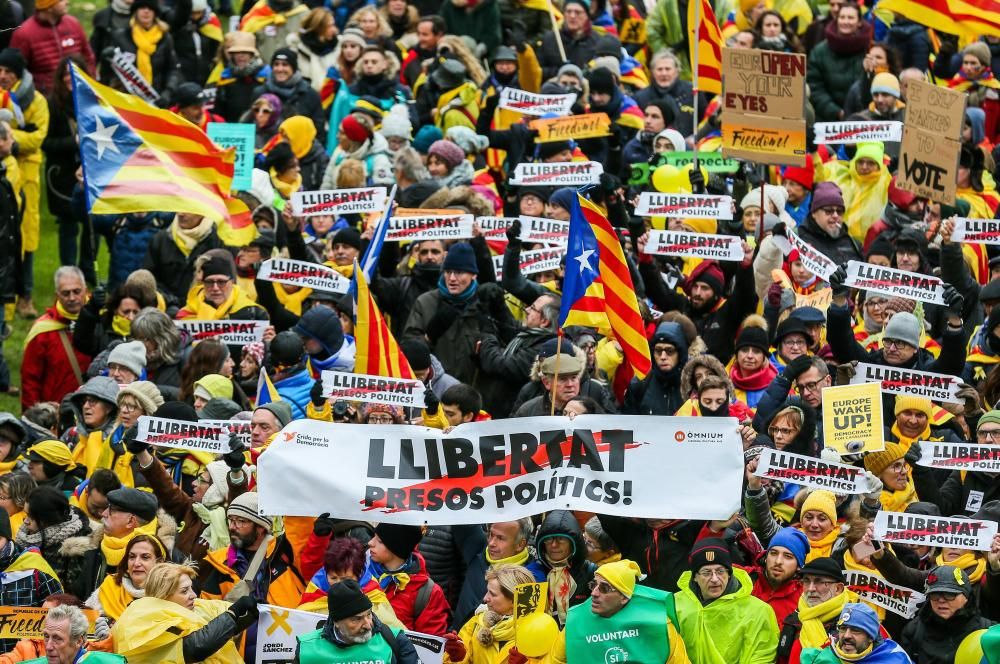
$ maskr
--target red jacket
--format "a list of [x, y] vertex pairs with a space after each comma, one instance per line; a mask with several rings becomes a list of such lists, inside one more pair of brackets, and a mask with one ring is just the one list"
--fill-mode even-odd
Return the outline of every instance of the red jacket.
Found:
[[414, 606], [419, 589], [430, 580], [424, 558], [418, 553], [412, 554], [419, 566], [419, 571], [410, 575], [410, 579], [404, 590], [400, 591], [395, 584], [390, 584], [386, 591], [388, 599], [398, 619], [410, 630], [442, 637], [448, 630], [450, 615], [450, 607], [441, 587], [435, 584], [425, 607], [418, 617], [414, 620]]
[[86, 35], [79, 21], [72, 16], [67, 14], [61, 18], [57, 24], [53, 25], [39, 21], [37, 15], [28, 18], [13, 33], [10, 46], [20, 50], [33, 77], [36, 88], [45, 95], [51, 90], [53, 76], [60, 60], [67, 55], [79, 53], [85, 58], [89, 71], [93, 72], [95, 65], [95, 58]]
[[[91, 361], [91, 357], [78, 351], [72, 346], [72, 333], [67, 326], [63, 331], [51, 330], [38, 333], [26, 344], [21, 369], [21, 399], [22, 411], [41, 401], [60, 402], [65, 395], [76, 390], [80, 385], [75, 376], [60, 336], [63, 333], [76, 358], [81, 373], [84, 377]], [[34, 323], [41, 326], [50, 325], [54, 322], [66, 323], [52, 306]]]
[[769, 605], [775, 613], [778, 625], [783, 625], [786, 617], [798, 609], [798, 602], [803, 589], [800, 580], [793, 579], [783, 584], [777, 588], [773, 588], [766, 578], [765, 571], [761, 566], [745, 568], [754, 579], [754, 583], [751, 594]]

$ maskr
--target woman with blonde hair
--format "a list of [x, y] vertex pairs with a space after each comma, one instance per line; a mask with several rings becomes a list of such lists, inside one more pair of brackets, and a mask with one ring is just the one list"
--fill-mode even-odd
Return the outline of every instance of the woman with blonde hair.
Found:
[[298, 70], [310, 83], [314, 90], [321, 92], [328, 69], [337, 64], [337, 35], [338, 31], [332, 13], [324, 7], [315, 7], [300, 23], [298, 31], [289, 35], [286, 39], [288, 46], [298, 54]]
[[348, 26], [359, 29], [368, 45], [374, 45], [379, 47], [387, 54], [392, 54], [401, 62], [402, 54], [399, 47], [392, 39], [393, 32], [388, 22], [379, 12], [374, 5], [366, 5], [357, 10], [349, 19]]
[[250, 594], [231, 604], [227, 601], [198, 599], [192, 587], [198, 573], [190, 567], [166, 562], [157, 565], [149, 571], [145, 586], [145, 596], [134, 601], [124, 610], [112, 629], [115, 652], [126, 657], [131, 664], [160, 664], [164, 662], [203, 662], [207, 664], [234, 664], [242, 661], [232, 638], [256, 622], [258, 615], [256, 601]]

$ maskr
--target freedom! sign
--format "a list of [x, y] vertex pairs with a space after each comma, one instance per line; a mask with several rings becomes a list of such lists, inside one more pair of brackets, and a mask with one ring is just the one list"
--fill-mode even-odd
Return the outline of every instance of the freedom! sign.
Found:
[[328, 511], [336, 517], [414, 525], [457, 525], [516, 519], [556, 509], [580, 510], [641, 518], [657, 518], [668, 505], [671, 518], [707, 520], [727, 518], [740, 507], [743, 472], [743, 452], [735, 418], [582, 415], [571, 420], [562, 416], [502, 420], [462, 424], [448, 433], [437, 429], [406, 425], [369, 426], [296, 419], [283, 429], [277, 441], [258, 460], [258, 488], [261, 513], [312, 516]]
[[283, 258], [266, 259], [261, 265], [257, 277], [262, 280], [327, 291], [337, 293], [346, 293], [350, 285], [350, 280], [344, 277], [328, 266], [307, 261]]
[[844, 284], [850, 287], [893, 297], [912, 299], [934, 304], [945, 305], [943, 281], [936, 277], [852, 260], [847, 263], [847, 278]]
[[997, 522], [969, 519], [926, 516], [894, 512], [878, 511], [874, 521], [874, 535], [877, 540], [890, 543], [896, 542], [941, 547], [986, 551], [990, 551], [993, 538], [997, 533], [998, 526]]

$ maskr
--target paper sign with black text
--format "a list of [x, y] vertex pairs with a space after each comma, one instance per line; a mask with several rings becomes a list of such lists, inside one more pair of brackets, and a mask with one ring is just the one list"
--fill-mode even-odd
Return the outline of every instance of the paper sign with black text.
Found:
[[796, 234], [787, 228], [787, 235], [790, 246], [799, 251], [799, 258], [806, 270], [818, 276], [824, 280], [828, 280], [830, 276], [837, 270], [837, 264], [829, 258], [804, 241]]
[[325, 626], [329, 615], [279, 607], [266, 604], [258, 604], [259, 614], [257, 626], [256, 662], [261, 663], [279, 664], [285, 662], [293, 662], [297, 650], [297, 636], [302, 636]]
[[442, 637], [427, 634], [408, 630], [404, 630], [407, 636], [416, 651], [420, 664], [442, 664], [445, 652], [444, 647], [446, 640]]
[[936, 134], [949, 139], [960, 140], [965, 117], [965, 112], [967, 93], [934, 84], [923, 80], [910, 79], [905, 82], [906, 109], [905, 126], [919, 129]]
[[576, 99], [576, 93], [551, 95], [528, 92], [511, 86], [505, 86], [501, 91], [498, 106], [500, 108], [519, 112], [526, 115], [541, 116], [552, 113], [558, 116], [568, 116]]
[[338, 293], [347, 293], [351, 281], [328, 266], [312, 262], [283, 258], [273, 258], [262, 262], [256, 278], [263, 280], [282, 283], [306, 288], [310, 288]]
[[754, 474], [758, 477], [803, 485], [815, 489], [824, 489], [843, 494], [860, 494], [868, 491], [863, 468], [829, 462], [819, 459], [773, 449], [766, 449], [761, 453], [758, 466]]
[[879, 511], [874, 519], [874, 535], [877, 540], [890, 543], [906, 543], [930, 546], [989, 551], [998, 526], [997, 522], [967, 519], [929, 516], [895, 512]]
[[197, 342], [207, 339], [215, 339], [224, 344], [241, 346], [250, 343], [262, 341], [265, 330], [269, 325], [268, 321], [211, 320], [184, 320], [174, 320], [175, 326], [191, 335], [193, 341]]
[[995, 245], [1000, 244], [1000, 220], [990, 219], [973, 219], [956, 217], [954, 220], [955, 224], [952, 236], [952, 241]]
[[844, 284], [850, 287], [893, 297], [912, 299], [934, 304], [945, 304], [943, 295], [944, 289], [942, 281], [937, 277], [851, 260], [847, 266], [847, 278]]
[[572, 420], [561, 416], [465, 423], [450, 431], [407, 425], [373, 425], [335, 424], [305, 419], [292, 421], [258, 460], [258, 488], [261, 513], [310, 516], [329, 511], [335, 517], [415, 525], [455, 525], [516, 519], [556, 509], [580, 510], [640, 518], [654, 518], [669, 504], [671, 517], [682, 519], [726, 519], [740, 507], [744, 456], [735, 418], [713, 418], [605, 415], [581, 415]]
[[136, 440], [159, 447], [183, 449], [220, 454], [229, 452], [229, 429], [212, 424], [175, 420], [143, 415], [138, 419]]
[[159, 99], [159, 95], [155, 89], [141, 74], [135, 64], [135, 54], [125, 51], [115, 46], [110, 62], [112, 70], [116, 75], [127, 92], [136, 96], [153, 105]]
[[959, 91], [917, 80], [908, 80], [905, 87], [906, 103], [906, 114], [900, 151], [900, 161], [897, 177], [897, 184], [900, 188], [922, 197], [943, 203], [954, 202], [957, 188], [956, 179], [961, 149], [961, 134], [963, 125], [967, 94]]
[[745, 256], [741, 238], [735, 236], [677, 231], [650, 230], [644, 253], [654, 255], [689, 257], [728, 261], [742, 261]]
[[844, 579], [848, 589], [859, 595], [861, 599], [882, 608], [908, 619], [915, 615], [920, 605], [926, 599], [924, 595], [912, 589], [892, 584], [874, 573], [855, 570], [847, 570], [844, 574]]
[[425, 385], [419, 380], [330, 371], [322, 371], [323, 393], [328, 399], [366, 402], [408, 407], [424, 407]]
[[732, 220], [732, 197], [725, 195], [691, 194], [682, 193], [641, 192], [634, 214], [641, 216], [658, 216], [715, 219]]
[[959, 378], [955, 376], [889, 366], [858, 363], [850, 384], [879, 383], [883, 392], [894, 394], [903, 394], [922, 397], [934, 401], [957, 403], [964, 403], [957, 395], [959, 388]]
[[541, 243], [552, 245], [565, 246], [568, 242], [569, 222], [559, 220], [521, 215], [519, 219], [521, 223], [521, 232], [519, 239], [526, 243]]
[[816, 144], [850, 144], [875, 141], [886, 142], [897, 142], [901, 141], [903, 123], [899, 121], [842, 121], [840, 122], [818, 122], [814, 124]]
[[[43, 636], [44, 621], [49, 611], [47, 608], [10, 606], [0, 606], [0, 639], [26, 639], [41, 640]], [[96, 610], [84, 608], [83, 612], [88, 622], [88, 634], [93, 634], [96, 620], [101, 614]], [[17, 572], [9, 572], [5, 574], [4, 582], [12, 583], [22, 576], [30, 576], [35, 573], [31, 568]]]
[[384, 210], [387, 194], [384, 187], [371, 187], [335, 190], [298, 191], [293, 193], [292, 198], [293, 213], [297, 216], [336, 215], [353, 213], [380, 212]]
[[[511, 177], [510, 184], [517, 185], [579, 186], [599, 183], [600, 175], [604, 172], [602, 163], [592, 161], [584, 162], [572, 162], [535, 163], [523, 162], [517, 164]], [[507, 90], [512, 88], [503, 88]]]
[[[525, 276], [542, 272], [558, 270], [566, 251], [562, 248], [544, 249], [520, 252], [520, 272]], [[496, 277], [501, 279], [504, 258], [504, 254], [492, 256]]]
[[934, 468], [954, 470], [993, 472], [1000, 472], [1000, 446], [987, 444], [918, 441], [921, 451], [921, 458], [917, 461], [918, 465]]
[[208, 122], [206, 129], [206, 133], [213, 143], [222, 148], [233, 148], [235, 157], [233, 178], [230, 188], [234, 191], [249, 191], [252, 186], [252, 175], [254, 167], [255, 143], [256, 128], [252, 124], [242, 123], [228, 123]]
[[495, 240], [506, 241], [506, 232], [518, 217], [481, 216], [476, 218], [476, 223], [479, 227], [484, 237], [488, 240]]
[[470, 214], [454, 213], [445, 215], [432, 214], [417, 216], [409, 216], [393, 215], [389, 220], [389, 224], [385, 239], [391, 241], [446, 240], [472, 238], [474, 217]]
[[842, 455], [884, 450], [884, 441], [881, 390], [879, 385], [874, 383], [828, 387], [822, 390], [823, 433], [825, 446], [832, 448]]
[[221, 420], [199, 419], [199, 424], [211, 427], [216, 427], [223, 430], [223, 434], [228, 442], [228, 437], [235, 433], [240, 443], [249, 449], [251, 442], [251, 422], [248, 420]]

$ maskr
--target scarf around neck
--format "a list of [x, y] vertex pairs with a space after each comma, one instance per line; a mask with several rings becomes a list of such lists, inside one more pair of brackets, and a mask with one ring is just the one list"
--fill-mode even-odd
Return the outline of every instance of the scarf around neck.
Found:
[[60, 302], [57, 301], [55, 307], [58, 314], [61, 318], [71, 321], [75, 321], [79, 318], [79, 313], [74, 314], [67, 311]]
[[986, 559], [967, 552], [950, 562], [945, 562], [942, 554], [938, 554], [935, 560], [937, 565], [950, 565], [964, 570], [973, 584], [978, 583], [984, 574], [986, 566]]
[[898, 491], [893, 491], [883, 490], [880, 497], [880, 501], [884, 510], [894, 512], [903, 512], [907, 506], [917, 501], [918, 499], [912, 478], [909, 478], [905, 489]]
[[800, 635], [801, 648], [822, 648], [830, 640], [825, 624], [836, 620], [845, 604], [858, 601], [858, 596], [852, 591], [845, 589], [844, 592], [814, 606], [808, 606], [804, 592], [799, 598], [798, 609], [799, 618], [802, 624]]
[[488, 551], [485, 552], [485, 557], [490, 566], [494, 567], [502, 565], [514, 565], [523, 566], [528, 562], [529, 556], [528, 549], [526, 548], [512, 556], [495, 560], [491, 558]]
[[145, 591], [134, 586], [128, 577], [123, 576], [121, 585], [117, 582], [114, 575], [108, 575], [102, 583], [98, 590], [97, 595], [104, 615], [113, 620], [117, 620], [132, 601], [145, 596]]
[[111, 536], [105, 532], [102, 537], [100, 545], [101, 550], [109, 567], [117, 566], [120, 562], [124, 555], [127, 544], [135, 537], [141, 534], [156, 537], [158, 525], [158, 520], [155, 518], [147, 524], [137, 528], [130, 533], [122, 537], [115, 537]]
[[78, 513], [71, 509], [68, 520], [47, 527], [40, 531], [33, 533], [28, 533], [23, 524], [15, 536], [15, 541], [24, 548], [37, 547], [59, 545], [68, 538], [79, 533], [82, 527], [82, 521]]
[[547, 575], [547, 579], [549, 591], [549, 606], [550, 612], [556, 615], [560, 623], [564, 625], [571, 600], [577, 589], [577, 584], [571, 572], [569, 564], [570, 558], [556, 563], [551, 561], [548, 556], [543, 554], [546, 562], [551, 568]]
[[279, 178], [277, 173], [273, 167], [269, 169], [270, 178], [273, 185], [284, 199], [289, 200], [295, 192], [300, 190], [302, 186], [302, 178], [301, 174], [297, 174], [295, 180], [290, 183]]
[[164, 36], [164, 32], [156, 20], [149, 29], [143, 28], [134, 17], [130, 20], [131, 30], [131, 36], [137, 50], [136, 65], [140, 74], [148, 83], [152, 84], [153, 78], [153, 69], [151, 59], [156, 50], [157, 46]]
[[460, 309], [464, 309], [468, 304], [476, 293], [478, 288], [478, 280], [474, 279], [470, 284], [463, 292], [454, 295], [449, 292], [445, 283], [443, 275], [438, 280], [438, 290], [442, 299], [449, 304]]
[[389, 570], [383, 565], [371, 560], [370, 553], [366, 553], [366, 564], [359, 585], [364, 589], [368, 583], [374, 582], [381, 590], [386, 591], [390, 584], [394, 584], [399, 591], [404, 591], [410, 580], [410, 572], [415, 571], [411, 563], [415, 562], [412, 556], [397, 570]]
[[777, 371], [771, 363], [765, 360], [763, 367], [758, 371], [746, 376], [742, 375], [735, 363], [730, 372], [730, 378], [737, 389], [743, 390], [749, 392], [766, 389], [768, 385], [772, 382], [777, 375]]
[[196, 226], [190, 229], [186, 229], [181, 227], [176, 217], [170, 226], [170, 232], [175, 244], [185, 257], [189, 256], [198, 243], [206, 237], [211, 231], [214, 226], [214, 222], [211, 219], [205, 218]]
[[911, 438], [903, 435], [900, 430], [897, 422], [894, 422], [891, 428], [891, 433], [897, 437], [898, 444], [902, 446], [905, 454], [916, 441], [921, 440], [928, 440], [931, 435], [931, 431], [929, 422], [924, 430], [917, 437]]
[[514, 640], [514, 621], [512, 617], [498, 614], [485, 608], [478, 616], [475, 631], [476, 641], [485, 646], [489, 646], [495, 643], [500, 647], [505, 643]]
[[806, 557], [806, 562], [810, 562], [814, 559], [822, 557], [829, 557], [834, 543], [840, 534], [840, 530], [836, 522], [830, 533], [818, 540], [809, 539], [809, 543], [811, 548]]

